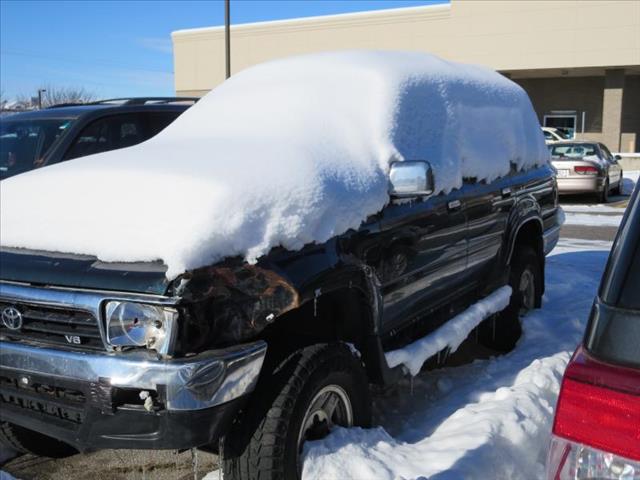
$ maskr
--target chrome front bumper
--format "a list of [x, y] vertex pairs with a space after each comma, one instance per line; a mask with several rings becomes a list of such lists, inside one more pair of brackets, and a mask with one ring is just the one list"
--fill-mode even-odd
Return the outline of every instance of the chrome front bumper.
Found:
[[207, 352], [189, 358], [161, 360], [150, 352], [126, 352], [114, 354], [89, 353], [42, 348], [19, 343], [0, 341], [0, 372], [6, 371], [29, 385], [31, 375], [78, 382], [144, 391], [154, 391], [166, 410], [175, 411], [200, 410], [216, 406], [240, 397], [252, 391], [256, 384], [266, 352], [267, 344], [263, 341]]

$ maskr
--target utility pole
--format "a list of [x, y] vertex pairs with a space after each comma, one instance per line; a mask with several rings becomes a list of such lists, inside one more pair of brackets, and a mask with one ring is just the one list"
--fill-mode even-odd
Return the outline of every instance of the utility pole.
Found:
[[225, 52], [226, 74], [226, 79], [230, 78], [231, 72], [230, 46], [230, 0], [225, 0]]
[[46, 92], [46, 89], [38, 89], [38, 108], [41, 109], [42, 109], [42, 93]]

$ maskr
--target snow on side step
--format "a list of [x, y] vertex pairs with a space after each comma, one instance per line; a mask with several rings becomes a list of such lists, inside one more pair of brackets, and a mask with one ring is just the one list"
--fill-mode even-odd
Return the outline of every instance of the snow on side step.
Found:
[[434, 332], [400, 349], [390, 351], [385, 354], [390, 369], [402, 364], [407, 367], [412, 376], [416, 376], [420, 371], [424, 362], [445, 348], [449, 348], [451, 353], [455, 352], [463, 341], [467, 338], [470, 332], [491, 315], [501, 311], [508, 306], [512, 291], [511, 286], [503, 286], [476, 303], [460, 314], [456, 316]]

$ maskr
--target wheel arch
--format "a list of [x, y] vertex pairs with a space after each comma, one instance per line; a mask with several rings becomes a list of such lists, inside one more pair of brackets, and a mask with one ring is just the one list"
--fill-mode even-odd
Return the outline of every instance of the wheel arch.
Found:
[[545, 267], [544, 245], [543, 234], [543, 224], [540, 216], [530, 216], [519, 222], [510, 237], [509, 245], [506, 260], [506, 264], [510, 267], [513, 259], [519, 248], [526, 246], [531, 247], [534, 251], [539, 260], [539, 264], [541, 275], [543, 280], [536, 298], [536, 307], [541, 306], [541, 298], [544, 293], [545, 287], [544, 283]]

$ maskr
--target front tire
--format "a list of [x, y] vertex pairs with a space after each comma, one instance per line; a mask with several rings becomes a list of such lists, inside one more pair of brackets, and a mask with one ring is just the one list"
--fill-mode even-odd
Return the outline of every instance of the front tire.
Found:
[[53, 458], [63, 458], [79, 453], [76, 449], [69, 445], [53, 438], [8, 422], [0, 422], [0, 443], [9, 448], [24, 454], [29, 453], [37, 456], [41, 456]]
[[533, 309], [539, 306], [539, 300], [541, 296], [543, 281], [541, 263], [539, 257], [531, 246], [521, 246], [514, 253], [512, 260], [509, 281], [512, 291], [510, 302], [506, 309], [483, 322], [480, 326], [479, 341], [486, 347], [502, 352], [508, 352], [514, 348], [522, 333], [521, 317]]
[[257, 479], [264, 480], [292, 480], [300, 478], [302, 470], [301, 452], [305, 441], [323, 438], [337, 425], [369, 427], [371, 420], [371, 403], [365, 371], [361, 363], [345, 344], [318, 344], [296, 351], [271, 370], [271, 374], [262, 376], [249, 404], [222, 443], [224, 479], [241, 480]]

